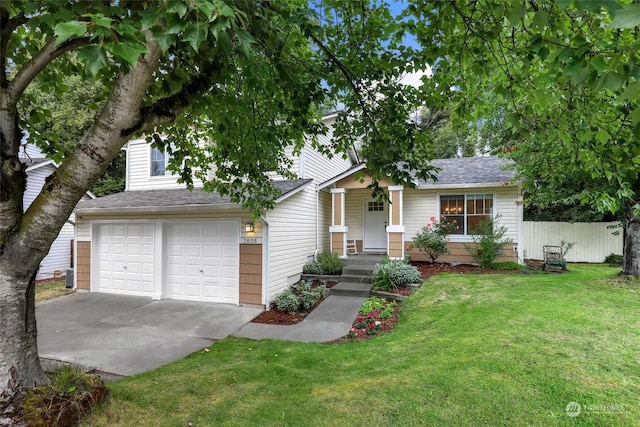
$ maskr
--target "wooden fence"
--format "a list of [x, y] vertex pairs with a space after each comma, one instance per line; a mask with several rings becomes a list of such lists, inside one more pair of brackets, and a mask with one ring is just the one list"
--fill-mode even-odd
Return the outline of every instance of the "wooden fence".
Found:
[[[525, 221], [523, 230], [525, 258], [543, 260], [543, 245], [560, 245], [561, 241], [576, 243], [567, 254], [565, 259], [569, 262], [590, 262], [597, 263], [604, 262], [605, 257], [611, 253], [618, 254], [623, 254], [623, 232], [621, 228], [612, 229], [606, 227], [618, 225], [618, 222], [602, 223], [574, 223], [552, 222], [537, 222]], [[613, 235], [613, 231], [619, 231], [619, 235]]]

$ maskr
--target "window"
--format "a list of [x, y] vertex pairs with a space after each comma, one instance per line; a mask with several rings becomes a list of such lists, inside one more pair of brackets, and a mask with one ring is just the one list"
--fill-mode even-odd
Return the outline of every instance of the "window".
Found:
[[151, 160], [150, 164], [151, 176], [162, 176], [171, 175], [171, 172], [166, 169], [170, 155], [164, 150], [153, 147], [151, 149]]
[[493, 194], [468, 194], [466, 195], [444, 195], [440, 196], [440, 215], [446, 217], [447, 222], [452, 222], [455, 220], [456, 224], [460, 224], [459, 229], [455, 230], [452, 234], [468, 235], [474, 234], [480, 222], [493, 217], [494, 208]]
[[384, 211], [384, 202], [376, 201], [369, 201], [368, 204], [367, 210], [370, 212], [379, 212]]

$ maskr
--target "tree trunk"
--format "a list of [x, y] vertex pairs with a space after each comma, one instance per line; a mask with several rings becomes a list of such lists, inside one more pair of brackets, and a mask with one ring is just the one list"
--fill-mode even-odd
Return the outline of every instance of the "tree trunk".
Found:
[[625, 227], [624, 259], [623, 274], [627, 276], [640, 276], [640, 217], [634, 216], [632, 207], [628, 207], [627, 212], [626, 229]]
[[48, 383], [48, 379], [41, 367], [37, 347], [37, 337], [35, 311], [35, 271], [32, 277], [26, 280], [0, 272], [0, 323], [3, 327], [0, 342], [0, 408], [9, 402], [18, 391], [31, 388], [38, 385]]
[[143, 99], [161, 54], [158, 44], [148, 39], [148, 54], [140, 59], [137, 67], [121, 73], [114, 83], [111, 95], [90, 129], [78, 144], [74, 151], [48, 179], [40, 193], [25, 213], [22, 204], [26, 183], [25, 165], [18, 160], [18, 152], [22, 133], [18, 127], [17, 95], [9, 90], [0, 89], [0, 410], [19, 392], [49, 381], [39, 363], [35, 311], [35, 279], [41, 260], [45, 257], [63, 225], [82, 196], [106, 169], [132, 134], [146, 130], [140, 108]]

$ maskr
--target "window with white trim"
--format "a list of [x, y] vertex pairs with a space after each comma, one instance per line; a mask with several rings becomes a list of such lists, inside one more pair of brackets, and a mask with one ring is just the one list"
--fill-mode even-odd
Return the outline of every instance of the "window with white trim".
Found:
[[447, 222], [456, 224], [456, 229], [450, 234], [469, 235], [475, 234], [479, 224], [482, 220], [486, 220], [492, 218], [494, 213], [494, 198], [493, 194], [467, 194], [463, 195], [440, 195], [440, 215], [446, 218]]
[[172, 175], [172, 172], [167, 170], [167, 167], [170, 156], [171, 157], [167, 150], [160, 149], [155, 147], [151, 147], [150, 172], [150, 176], [167, 176]]

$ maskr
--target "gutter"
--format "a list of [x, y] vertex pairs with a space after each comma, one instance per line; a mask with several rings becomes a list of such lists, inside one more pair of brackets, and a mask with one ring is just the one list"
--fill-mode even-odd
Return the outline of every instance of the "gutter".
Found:
[[270, 279], [269, 281], [270, 265], [270, 227], [269, 223], [266, 218], [266, 214], [260, 215], [260, 219], [262, 220], [265, 225], [263, 236], [263, 249], [264, 253], [263, 257], [264, 259], [263, 280], [265, 287], [264, 304], [266, 310], [269, 310], [269, 287]]

